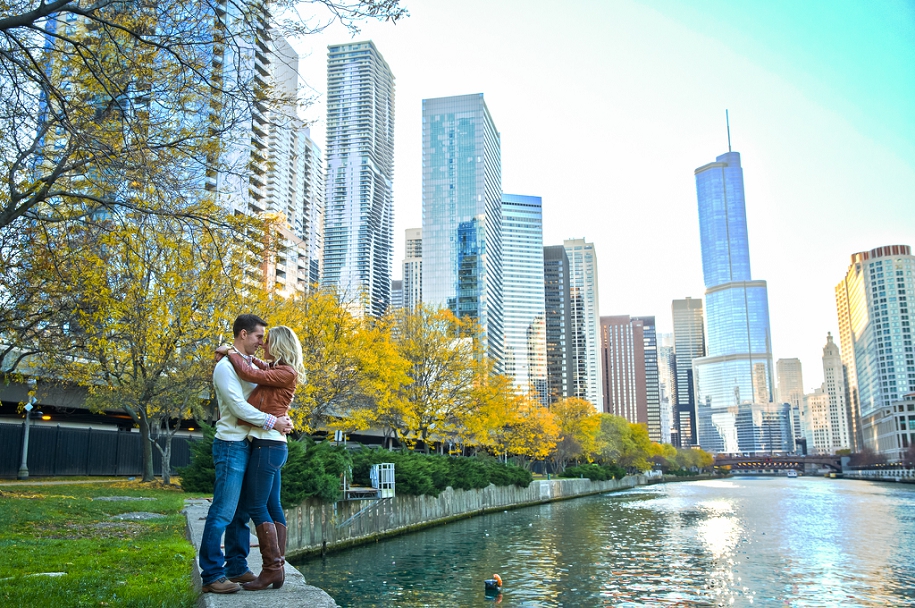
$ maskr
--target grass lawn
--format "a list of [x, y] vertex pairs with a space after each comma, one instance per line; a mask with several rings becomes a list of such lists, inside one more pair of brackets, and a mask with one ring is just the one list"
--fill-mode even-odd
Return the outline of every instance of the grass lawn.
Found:
[[[36, 486], [0, 486], [0, 606], [96, 606], [193, 607], [197, 598], [192, 586], [190, 574], [195, 558], [194, 550], [184, 536], [185, 520], [180, 512], [187, 494], [177, 489], [124, 481], [113, 483]], [[117, 515], [136, 512], [163, 514], [163, 518], [146, 520], [116, 519]], [[67, 573], [61, 576], [33, 576], [40, 573]], [[124, 500], [125, 496], [152, 500]], [[105, 497], [121, 497], [115, 500], [99, 500]]]

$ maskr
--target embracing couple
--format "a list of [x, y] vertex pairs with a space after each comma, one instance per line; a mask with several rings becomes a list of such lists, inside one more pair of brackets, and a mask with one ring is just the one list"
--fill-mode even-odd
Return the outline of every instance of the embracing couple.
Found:
[[[222, 346], [217, 351], [213, 380], [219, 408], [219, 417], [212, 449], [215, 472], [214, 496], [206, 519], [199, 555], [203, 593], [233, 593], [242, 589], [257, 590], [282, 587], [285, 572], [286, 522], [280, 503], [281, 469], [287, 458], [286, 435], [292, 432], [293, 426], [288, 414], [299, 376], [303, 373], [301, 344], [295, 333], [287, 327], [279, 326], [270, 329], [265, 343], [267, 323], [256, 315], [244, 314], [237, 317], [233, 325], [234, 342], [231, 347]], [[248, 569], [247, 558], [250, 547], [249, 519], [253, 520], [263, 561], [263, 570], [256, 576]], [[266, 362], [253, 357], [262, 346]], [[220, 547], [225, 533], [225, 555]]]

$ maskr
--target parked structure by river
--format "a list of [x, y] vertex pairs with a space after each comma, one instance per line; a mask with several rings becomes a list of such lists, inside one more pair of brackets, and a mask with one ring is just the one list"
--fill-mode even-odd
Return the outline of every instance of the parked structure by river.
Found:
[[355, 548], [297, 564], [308, 582], [327, 591], [342, 606], [484, 606], [483, 580], [498, 572], [504, 581], [501, 601], [508, 606], [614, 606], [636, 604], [716, 606], [889, 606], [915, 605], [915, 487], [907, 484], [868, 483], [841, 479], [765, 477], [734, 478], [637, 487], [631, 490], [489, 514]]

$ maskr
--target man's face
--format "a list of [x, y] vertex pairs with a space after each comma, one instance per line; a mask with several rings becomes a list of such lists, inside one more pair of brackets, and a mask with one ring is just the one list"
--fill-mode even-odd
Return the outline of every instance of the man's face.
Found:
[[241, 342], [241, 349], [246, 355], [250, 356], [255, 354], [259, 348], [263, 346], [266, 327], [258, 325], [254, 331], [249, 332], [246, 330], [242, 330], [239, 334], [239, 339]]

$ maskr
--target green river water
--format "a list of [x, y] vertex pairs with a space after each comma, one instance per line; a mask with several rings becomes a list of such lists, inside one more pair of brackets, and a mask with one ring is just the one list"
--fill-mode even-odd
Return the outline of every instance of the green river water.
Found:
[[[297, 564], [309, 583], [325, 590], [342, 606], [526, 606], [818, 606], [915, 606], [915, 485], [815, 478], [735, 477], [729, 479], [663, 484], [485, 515], [374, 543]], [[483, 580], [498, 572], [505, 583], [500, 597], [486, 597]]]

